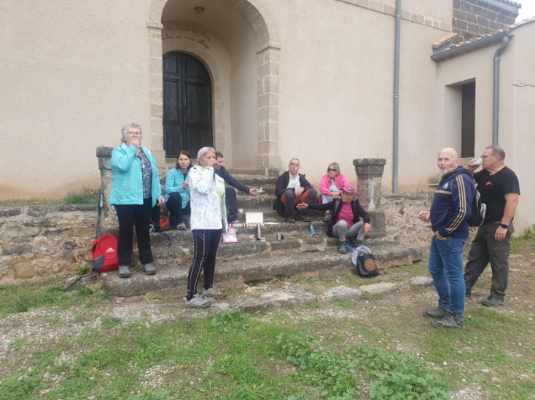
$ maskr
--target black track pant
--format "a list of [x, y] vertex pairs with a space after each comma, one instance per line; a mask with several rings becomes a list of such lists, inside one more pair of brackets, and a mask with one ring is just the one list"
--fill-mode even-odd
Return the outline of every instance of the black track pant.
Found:
[[135, 228], [139, 252], [139, 256], [141, 264], [153, 263], [153, 258], [151, 248], [149, 230], [149, 225], [151, 222], [151, 209], [152, 199], [144, 199], [144, 205], [115, 205], [115, 207], [119, 222], [119, 236], [118, 251], [119, 265], [124, 265], [131, 266], [132, 261], [133, 241], [133, 233]]
[[213, 287], [216, 258], [218, 248], [222, 232], [222, 230], [192, 230], [194, 248], [194, 252], [192, 264], [188, 274], [187, 295], [187, 300], [190, 300], [197, 292], [197, 285], [202, 271], [204, 275], [204, 289], [208, 289]]

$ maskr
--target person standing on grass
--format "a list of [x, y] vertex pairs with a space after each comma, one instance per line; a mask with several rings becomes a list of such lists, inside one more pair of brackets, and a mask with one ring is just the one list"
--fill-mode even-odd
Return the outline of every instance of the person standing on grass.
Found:
[[508, 281], [508, 260], [513, 230], [513, 219], [519, 202], [520, 192], [519, 181], [513, 170], [505, 166], [505, 152], [502, 148], [495, 146], [487, 146], [482, 155], [482, 170], [474, 174], [478, 190], [481, 195], [481, 201], [487, 205], [484, 223], [479, 228], [470, 250], [465, 270], [466, 297], [470, 297], [472, 288], [490, 261], [492, 272], [492, 282], [489, 296], [480, 302], [483, 306], [495, 307], [503, 304]]
[[216, 152], [216, 158], [217, 162], [214, 166], [216, 174], [220, 176], [225, 182], [225, 194], [227, 213], [227, 220], [230, 225], [234, 224], [238, 218], [238, 211], [237, 204], [236, 189], [251, 196], [257, 196], [257, 189], [248, 187], [242, 184], [232, 176], [224, 166], [224, 155], [220, 152]]
[[[215, 292], [213, 286], [216, 260], [216, 256], [222, 232], [226, 227], [225, 181], [215, 173], [214, 166], [216, 162], [216, 153], [213, 147], [203, 147], [198, 152], [197, 156], [198, 164], [190, 169], [187, 180], [190, 193], [190, 200], [191, 216], [190, 221], [193, 240], [194, 253], [191, 267], [188, 273], [186, 303], [192, 307], [208, 307], [214, 302]], [[197, 293], [197, 285], [202, 271], [204, 278], [204, 290], [201, 295]]]
[[469, 231], [467, 219], [470, 215], [475, 193], [475, 186], [470, 172], [463, 167], [458, 165], [458, 157], [456, 151], [451, 148], [444, 148], [439, 154], [437, 164], [443, 175], [434, 194], [430, 211], [421, 211], [417, 216], [424, 222], [431, 222], [433, 234], [429, 257], [429, 270], [432, 276], [434, 285], [438, 293], [438, 306], [424, 311], [424, 316], [433, 318], [432, 327], [462, 328], [464, 323], [464, 312], [465, 284], [463, 274], [463, 263], [464, 247]]
[[151, 250], [149, 227], [151, 220], [152, 208], [165, 201], [161, 194], [159, 171], [155, 159], [150, 151], [142, 145], [142, 130], [140, 125], [133, 123], [123, 126], [121, 132], [121, 144], [113, 150], [111, 159], [112, 173], [112, 187], [109, 202], [116, 209], [119, 225], [118, 258], [119, 264], [118, 273], [121, 278], [130, 278], [130, 268], [132, 263], [133, 233], [135, 227], [140, 259], [144, 272], [150, 276], [156, 273]]

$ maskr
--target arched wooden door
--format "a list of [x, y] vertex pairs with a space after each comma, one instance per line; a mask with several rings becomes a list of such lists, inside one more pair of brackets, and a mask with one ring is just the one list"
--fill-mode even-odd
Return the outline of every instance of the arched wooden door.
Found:
[[198, 150], [204, 146], [213, 146], [214, 142], [212, 130], [212, 103], [211, 80], [206, 67], [197, 59], [189, 54], [178, 52], [172, 52], [164, 55], [163, 61], [164, 93], [164, 113], [163, 117], [164, 139], [164, 146], [167, 157], [176, 157], [180, 150], [188, 150], [195, 157]]

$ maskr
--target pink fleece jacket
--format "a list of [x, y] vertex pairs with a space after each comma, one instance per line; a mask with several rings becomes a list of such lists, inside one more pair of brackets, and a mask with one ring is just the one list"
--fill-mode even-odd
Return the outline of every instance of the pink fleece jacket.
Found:
[[[322, 177], [320, 184], [320, 193], [324, 195], [329, 196], [330, 195], [330, 191], [329, 189], [331, 185], [330, 182], [330, 178], [328, 174], [327, 174]], [[349, 181], [344, 175], [340, 174], [335, 179], [335, 184], [337, 188], [341, 191], [342, 188], [349, 185]]]

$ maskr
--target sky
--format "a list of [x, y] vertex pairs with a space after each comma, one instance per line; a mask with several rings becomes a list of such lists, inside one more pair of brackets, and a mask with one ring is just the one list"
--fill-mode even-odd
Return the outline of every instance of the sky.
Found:
[[522, 4], [522, 8], [520, 10], [520, 14], [516, 21], [518, 21], [535, 16], [535, 0], [515, 0], [521, 4]]

